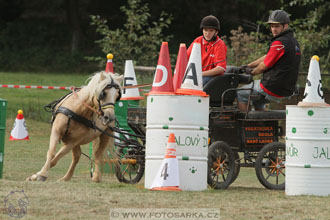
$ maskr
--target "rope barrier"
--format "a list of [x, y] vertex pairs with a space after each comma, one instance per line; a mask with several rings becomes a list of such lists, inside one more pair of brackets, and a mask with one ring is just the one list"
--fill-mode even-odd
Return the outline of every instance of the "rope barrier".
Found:
[[45, 89], [56, 90], [54, 89], [63, 90], [72, 90], [76, 87], [72, 86], [71, 87], [55, 86], [38, 86], [22, 85], [0, 85], [0, 88], [11, 88], [28, 89]]

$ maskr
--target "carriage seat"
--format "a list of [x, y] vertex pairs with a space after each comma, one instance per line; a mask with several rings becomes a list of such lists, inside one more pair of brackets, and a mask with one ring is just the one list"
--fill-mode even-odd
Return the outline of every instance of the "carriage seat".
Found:
[[[212, 79], [205, 85], [203, 90], [210, 96], [210, 107], [220, 107], [221, 105], [223, 92], [231, 88], [236, 88], [238, 85], [238, 78], [236, 74], [232, 73], [225, 73], [227, 74], [217, 76]], [[224, 96], [224, 102], [223, 100], [224, 105], [233, 105], [233, 103], [236, 97], [236, 91], [228, 91]]]
[[[252, 80], [252, 76], [250, 75], [245, 74], [229, 73], [226, 72], [224, 75], [220, 75], [215, 77], [212, 79], [205, 85], [203, 90], [210, 96], [210, 107], [221, 107], [222, 98], [222, 94], [227, 90], [229, 89], [233, 89], [237, 88], [240, 83], [246, 84], [251, 82]], [[224, 96], [224, 106], [232, 106], [234, 101], [236, 97], [236, 92], [237, 91], [233, 90], [231, 91], [227, 91]]]
[[[286, 118], [286, 110], [271, 110], [267, 111], [249, 111], [247, 114], [246, 120], [247, 119], [254, 119], [263, 120], [261, 119], [268, 120], [285, 120]], [[246, 112], [240, 112], [238, 115], [238, 119], [245, 119]]]

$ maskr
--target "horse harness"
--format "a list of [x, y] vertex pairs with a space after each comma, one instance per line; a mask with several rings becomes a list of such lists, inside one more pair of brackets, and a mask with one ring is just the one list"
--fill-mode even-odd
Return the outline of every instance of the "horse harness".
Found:
[[116, 100], [117, 101], [119, 101], [121, 97], [121, 91], [119, 85], [115, 84], [113, 78], [111, 82], [111, 83], [106, 86], [100, 94], [97, 101], [98, 101], [99, 109], [99, 111], [103, 117], [104, 113], [102, 110], [109, 108], [113, 108], [115, 107], [115, 103], [110, 102], [110, 103], [101, 104], [100, 101], [101, 100], [104, 98], [105, 98], [106, 94], [104, 90], [114, 88], [119, 90], [119, 94]]
[[[67, 135], [70, 125], [71, 119], [72, 119], [84, 125], [89, 128], [100, 131], [102, 133], [107, 135], [111, 137], [115, 137], [115, 136], [108, 133], [101, 129], [102, 128], [97, 127], [94, 121], [87, 119], [77, 114], [69, 109], [65, 107], [60, 106], [55, 110], [56, 107], [62, 100], [75, 93], [75, 91], [69, 93], [58, 100], [52, 102], [44, 107], [46, 111], [51, 112], [53, 116], [52, 119], [51, 123], [53, 123], [57, 114], [61, 113], [67, 116], [68, 118], [67, 127], [62, 139]], [[109, 102], [110, 103], [101, 104], [100, 101], [101, 100], [106, 97], [105, 89], [109, 89], [114, 88], [119, 90], [119, 95], [115, 101], [119, 101], [121, 97], [121, 91], [119, 85], [115, 84], [113, 78], [111, 82], [111, 83], [106, 86], [100, 94], [97, 100], [99, 106], [99, 110], [98, 112], [90, 106], [85, 106], [87, 107], [95, 112], [100, 116], [103, 116], [104, 114], [103, 110], [109, 108], [113, 108], [115, 107], [115, 103]], [[107, 126], [111, 129], [113, 127]]]

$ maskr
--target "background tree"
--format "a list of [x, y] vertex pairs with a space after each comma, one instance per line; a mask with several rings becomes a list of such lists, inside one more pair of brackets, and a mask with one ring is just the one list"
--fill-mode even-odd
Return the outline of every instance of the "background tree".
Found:
[[[158, 57], [156, 55], [161, 45], [162, 41], [169, 41], [172, 35], [164, 35], [163, 30], [169, 27], [172, 19], [167, 13], [162, 11], [157, 21], [149, 22], [150, 15], [148, 5], [147, 3], [141, 4], [141, 0], [128, 0], [128, 6], [122, 6], [121, 11], [125, 12], [126, 22], [123, 28], [119, 28], [111, 30], [107, 24], [107, 20], [103, 19], [99, 16], [91, 15], [92, 20], [91, 24], [96, 26], [96, 30], [103, 37], [95, 42], [97, 43], [105, 54], [110, 52], [114, 54], [117, 66], [115, 67], [120, 71], [122, 71], [124, 66], [125, 60], [133, 60], [140, 65], [154, 65], [157, 61]], [[104, 66], [104, 57], [90, 58], [90, 60], [96, 60], [101, 61], [101, 65]]]
[[[278, 1], [268, 0], [263, 1], [257, 0], [237, 0], [233, 1], [217, 0], [199, 0], [191, 1], [159, 0], [155, 1], [147, 0], [132, 1], [114, 0], [60, 0], [54, 1], [32, 0], [0, 0], [0, 70], [12, 71], [83, 72], [89, 73], [99, 69], [98, 62], [86, 61], [85, 56], [97, 57], [104, 62], [106, 53], [113, 52], [115, 57], [114, 62], [117, 68], [123, 68], [123, 59], [135, 59], [138, 65], [156, 65], [160, 43], [164, 40], [169, 40], [170, 54], [176, 56], [180, 42], [189, 45], [195, 37], [201, 35], [199, 25], [202, 18], [207, 15], [212, 14], [219, 18], [221, 25], [220, 36], [225, 39], [228, 47], [228, 63], [239, 65], [246, 63], [267, 50], [267, 43], [271, 37], [268, 26], [264, 23], [268, 17], [270, 10], [282, 8], [291, 14], [292, 26], [303, 49], [303, 66], [301, 70], [306, 71], [311, 54], [319, 54], [322, 72], [329, 72], [329, 23], [330, 17], [328, 0], [282, 0]], [[101, 41], [94, 42], [107, 37], [97, 30], [97, 25], [90, 25], [91, 20], [90, 15], [97, 15], [101, 21], [108, 21], [104, 25], [112, 33], [107, 44], [104, 40], [104, 47], [100, 48]], [[146, 14], [142, 14], [130, 6], [133, 2], [136, 6], [138, 2]], [[150, 39], [154, 39], [150, 45], [145, 45]], [[162, 14], [162, 10], [171, 15]], [[130, 15], [127, 10], [136, 15]], [[149, 48], [143, 52], [142, 48]]]

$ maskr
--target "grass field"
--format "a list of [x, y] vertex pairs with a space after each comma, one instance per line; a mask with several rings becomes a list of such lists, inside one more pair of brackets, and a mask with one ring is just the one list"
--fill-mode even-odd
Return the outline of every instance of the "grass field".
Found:
[[[25, 117], [30, 139], [29, 141], [9, 141], [10, 132], [14, 122], [20, 102], [23, 98], [27, 103], [36, 103], [36, 97], [40, 97], [40, 105], [46, 104], [61, 95], [59, 91], [51, 91], [40, 95], [41, 90], [31, 90], [28, 96], [26, 90], [14, 89], [0, 89], [0, 97], [6, 99], [11, 106], [8, 110], [7, 125], [5, 137], [5, 151], [3, 177], [0, 181], [0, 219], [14, 219], [7, 214], [5, 203], [6, 196], [12, 191], [19, 191], [23, 190], [28, 199], [26, 214], [22, 219], [109, 219], [109, 209], [114, 208], [188, 208], [193, 210], [199, 208], [219, 208], [221, 212], [221, 219], [306, 219], [330, 219], [329, 212], [330, 197], [302, 196], [285, 196], [284, 191], [267, 190], [259, 183], [253, 168], [242, 168], [238, 178], [227, 190], [214, 190], [210, 188], [201, 192], [153, 192], [145, 189], [143, 180], [135, 185], [120, 184], [113, 174], [104, 174], [102, 183], [93, 183], [90, 178], [89, 171], [90, 166], [89, 160], [82, 156], [71, 182], [56, 182], [56, 180], [64, 175], [71, 160], [71, 154], [64, 157], [49, 173], [49, 177], [46, 182], [26, 182], [25, 178], [39, 170], [45, 162], [50, 130], [50, 125], [41, 120], [36, 120], [31, 117]], [[50, 78], [49, 74], [26, 76], [28, 74], [12, 74], [0, 73], [2, 84], [19, 84], [32, 85], [39, 84], [44, 77]], [[73, 76], [61, 75], [54, 77], [43, 85], [80, 86], [88, 76], [85, 75]], [[23, 82], [17, 82], [10, 78], [14, 75], [25, 78]], [[88, 145], [82, 147], [83, 152], [88, 153]], [[29, 109], [22, 108], [26, 114], [32, 114]], [[61, 84], [61, 80], [66, 83]]]

